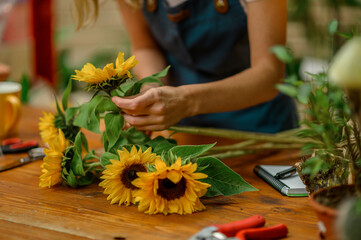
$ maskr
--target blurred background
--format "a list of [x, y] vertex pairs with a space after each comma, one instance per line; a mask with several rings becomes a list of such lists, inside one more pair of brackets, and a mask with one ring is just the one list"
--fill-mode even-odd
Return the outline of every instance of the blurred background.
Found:
[[[87, 61], [98, 67], [102, 67], [107, 63], [114, 61], [119, 51], [124, 51], [129, 58], [130, 44], [118, 10], [117, 1], [113, 0], [102, 0], [98, 19], [95, 23], [76, 31], [76, 21], [74, 15], [73, 1], [55, 0], [0, 0], [0, 63], [5, 63], [11, 67], [11, 73], [8, 80], [21, 82], [24, 89], [30, 90], [23, 97], [23, 102], [45, 108], [49, 108], [53, 105], [54, 93], [61, 95], [70, 77], [74, 73], [74, 69], [80, 69]], [[335, 18], [338, 22], [338, 32], [359, 34], [361, 23], [361, 0], [288, 0], [288, 36], [287, 45], [292, 51], [298, 63], [300, 78], [305, 78], [304, 71], [316, 73], [326, 69], [330, 58], [345, 40], [336, 34], [329, 35], [329, 22]], [[71, 95], [77, 104], [88, 99], [87, 94], [81, 90], [81, 86], [75, 86], [75, 93]]]

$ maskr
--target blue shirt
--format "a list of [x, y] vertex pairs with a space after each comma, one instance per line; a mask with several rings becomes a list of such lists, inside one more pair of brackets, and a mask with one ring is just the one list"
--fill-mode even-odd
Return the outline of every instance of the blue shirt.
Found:
[[[250, 67], [250, 54], [247, 25], [247, 16], [239, 0], [228, 0], [229, 9], [224, 13], [217, 12], [215, 1], [207, 0], [189, 0], [170, 8], [165, 0], [158, 0], [155, 9], [151, 11], [147, 10], [146, 3], [143, 8], [143, 12], [150, 29], [171, 67], [170, 78], [174, 86], [190, 84], [206, 83], [223, 79], [241, 72]], [[298, 120], [293, 100], [280, 92], [275, 98], [267, 102], [243, 110], [218, 113], [202, 114], [180, 120], [181, 125], [222, 128], [256, 132], [273, 133], [296, 127]], [[175, 21], [172, 16], [183, 16]]]

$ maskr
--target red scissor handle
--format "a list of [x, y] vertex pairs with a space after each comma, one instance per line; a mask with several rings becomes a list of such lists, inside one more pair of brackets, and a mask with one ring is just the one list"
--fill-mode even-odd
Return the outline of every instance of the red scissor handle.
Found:
[[218, 232], [220, 232], [227, 236], [227, 237], [231, 237], [235, 236], [237, 232], [244, 229], [253, 228], [263, 227], [265, 224], [265, 219], [263, 216], [259, 215], [255, 215], [251, 217], [249, 217], [249, 218], [234, 222], [220, 225], [212, 225], [218, 228]]
[[37, 141], [33, 140], [29, 141], [27, 141], [19, 143], [17, 143], [10, 145], [10, 149], [16, 150], [17, 149], [21, 150], [31, 148], [37, 147], [38, 145]]
[[237, 233], [236, 236], [239, 240], [266, 240], [282, 238], [287, 236], [288, 232], [287, 226], [283, 224], [279, 224], [274, 226], [261, 228], [252, 228], [243, 230]]
[[21, 139], [19, 138], [8, 138], [10, 139], [6, 139], [2, 141], [2, 144], [3, 146], [16, 144], [19, 143], [21, 143]]

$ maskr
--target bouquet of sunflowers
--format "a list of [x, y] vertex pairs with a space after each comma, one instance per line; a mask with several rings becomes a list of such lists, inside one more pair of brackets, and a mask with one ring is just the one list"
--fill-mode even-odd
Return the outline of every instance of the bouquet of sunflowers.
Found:
[[[124, 54], [120, 52], [115, 62], [115, 68], [113, 63], [107, 64], [103, 69], [97, 68], [88, 62], [80, 71], [76, 70], [73, 79], [87, 83], [86, 90], [94, 92], [92, 98], [87, 102], [79, 106], [68, 107], [68, 100], [72, 87], [71, 79], [62, 97], [61, 105], [57, 103], [57, 114], [45, 113], [40, 119], [39, 128], [42, 139], [49, 147], [43, 151], [46, 155], [41, 166], [40, 187], [50, 187], [60, 184], [69, 186], [74, 188], [89, 185], [97, 178], [101, 180], [99, 186], [103, 187], [108, 200], [113, 204], [125, 205], [136, 204], [140, 211], [150, 214], [162, 213], [166, 215], [167, 213], [189, 214], [206, 209], [199, 199], [204, 196], [209, 197], [220, 195], [227, 196], [257, 190], [246, 182], [237, 174], [215, 157], [205, 154], [216, 144], [200, 145], [177, 145], [176, 141], [170, 138], [158, 137], [152, 139], [143, 132], [132, 128], [124, 129], [124, 121], [121, 110], [110, 100], [114, 96], [124, 97], [138, 94], [143, 84], [150, 83], [157, 83], [162, 85], [160, 79], [166, 76], [169, 67], [158, 73], [140, 80], [136, 80], [129, 71], [138, 63], [133, 56], [124, 61]], [[102, 135], [104, 153], [99, 156], [93, 150], [89, 150], [87, 140], [81, 129], [86, 129]], [[101, 118], [104, 119], [105, 129], [102, 133], [99, 128]]]

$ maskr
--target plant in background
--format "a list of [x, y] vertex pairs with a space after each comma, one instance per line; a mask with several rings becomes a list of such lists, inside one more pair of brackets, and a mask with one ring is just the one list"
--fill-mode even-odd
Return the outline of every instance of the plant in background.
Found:
[[[361, 78], [360, 66], [361, 60], [361, 42], [359, 37], [355, 37], [348, 41], [335, 57], [328, 72], [327, 71], [316, 74], [308, 74], [313, 78], [309, 81], [302, 81], [295, 78], [295, 75], [289, 75], [284, 84], [278, 85], [277, 88], [281, 91], [297, 100], [301, 104], [305, 105], [305, 111], [302, 123], [302, 129], [296, 134], [300, 137], [306, 137], [314, 140], [307, 143], [303, 146], [303, 153], [306, 157], [303, 163], [298, 165], [298, 170], [302, 173], [304, 182], [308, 186], [308, 190], [312, 192], [324, 187], [329, 187], [342, 184], [355, 184], [355, 189], [356, 194], [360, 194], [361, 180], [361, 163], [360, 158], [361, 154], [360, 123], [355, 117], [361, 109], [356, 111], [355, 107], [360, 101], [360, 94], [359, 90], [347, 90], [340, 88], [338, 82], [347, 83], [353, 82], [347, 86], [351, 87], [355, 85], [355, 80], [360, 86]], [[292, 55], [282, 46], [272, 49], [280, 59], [288, 63], [292, 63]], [[337, 33], [337, 21], [331, 21], [329, 28], [331, 34]], [[339, 203], [334, 202], [330, 205], [336, 205]], [[341, 198], [333, 199], [339, 201]]]

